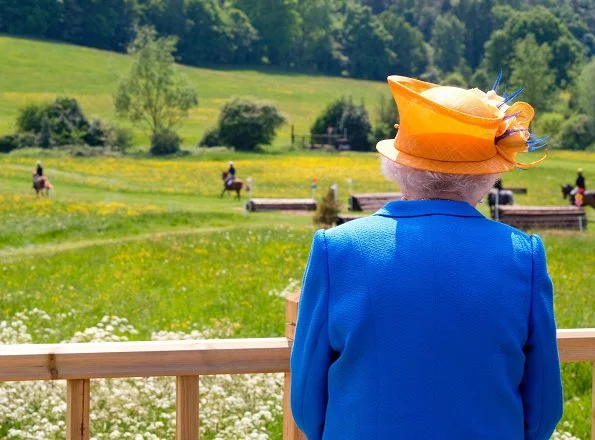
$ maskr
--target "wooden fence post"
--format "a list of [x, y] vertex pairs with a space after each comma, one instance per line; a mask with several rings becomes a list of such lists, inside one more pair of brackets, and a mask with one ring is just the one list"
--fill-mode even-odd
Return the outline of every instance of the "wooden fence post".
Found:
[[[290, 399], [290, 389], [291, 377], [290, 373], [285, 373], [284, 390], [284, 409], [283, 432], [283, 440], [307, 440], [304, 434], [299, 430], [292, 417]], [[299, 292], [292, 295], [286, 300], [286, 336], [290, 344], [293, 342], [295, 334], [295, 328], [297, 320], [297, 312], [299, 300]]]
[[595, 362], [593, 362], [592, 365], [592, 404], [591, 425], [591, 440], [595, 440]]
[[89, 410], [90, 398], [90, 379], [74, 379], [72, 380], [67, 380], [67, 440], [89, 440], [90, 436], [89, 425], [89, 420], [90, 414]]
[[198, 376], [176, 376], [176, 440], [199, 440], [199, 385]]

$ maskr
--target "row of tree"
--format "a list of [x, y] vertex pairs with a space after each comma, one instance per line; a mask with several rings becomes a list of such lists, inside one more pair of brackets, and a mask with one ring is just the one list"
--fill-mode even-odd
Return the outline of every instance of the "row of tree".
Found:
[[180, 62], [192, 65], [216, 65], [262, 64], [362, 78], [383, 79], [391, 72], [436, 79], [457, 71], [468, 81], [476, 70], [492, 75], [502, 68], [506, 76], [512, 71], [515, 45], [531, 33], [539, 47], [547, 45], [549, 52], [547, 65], [554, 71], [556, 85], [564, 85], [575, 74], [586, 57], [595, 54], [595, 1], [585, 0], [227, 0], [0, 0], [0, 32], [54, 39], [105, 49], [124, 51], [134, 38], [138, 27], [151, 25], [162, 35], [176, 36], [179, 41], [177, 55]]

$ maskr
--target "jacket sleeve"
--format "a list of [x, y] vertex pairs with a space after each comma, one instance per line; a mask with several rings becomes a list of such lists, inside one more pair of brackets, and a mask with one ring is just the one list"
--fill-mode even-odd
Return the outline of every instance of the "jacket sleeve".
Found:
[[563, 409], [563, 398], [556, 335], [556, 327], [553, 306], [553, 286], [547, 271], [545, 252], [541, 239], [537, 235], [532, 235], [533, 262], [532, 291], [528, 338], [524, 348], [526, 358], [523, 378], [520, 388], [523, 403], [525, 426], [525, 440], [545, 440], [549, 439], [562, 415]]
[[324, 426], [328, 395], [327, 386], [327, 378], [328, 370], [333, 358], [333, 352], [329, 342], [328, 325], [329, 281], [326, 239], [324, 231], [320, 230], [315, 234], [307, 266], [302, 285], [302, 290], [299, 304], [296, 331], [291, 357], [291, 406], [294, 419], [299, 428], [304, 432], [309, 440], [317, 440], [322, 438]]

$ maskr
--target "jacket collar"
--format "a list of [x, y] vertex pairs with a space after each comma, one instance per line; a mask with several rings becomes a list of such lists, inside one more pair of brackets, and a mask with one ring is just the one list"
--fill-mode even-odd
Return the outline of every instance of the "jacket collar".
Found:
[[412, 217], [434, 215], [447, 215], [461, 217], [473, 217], [486, 218], [481, 213], [469, 204], [461, 201], [441, 200], [415, 200], [413, 201], [391, 201], [373, 215], [380, 215], [378, 216], [403, 218], [404, 217]]

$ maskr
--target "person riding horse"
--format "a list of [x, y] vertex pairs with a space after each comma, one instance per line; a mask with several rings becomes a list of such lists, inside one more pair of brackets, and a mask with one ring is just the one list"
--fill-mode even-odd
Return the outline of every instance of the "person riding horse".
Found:
[[37, 162], [35, 173], [34, 171], [33, 176], [33, 188], [38, 196], [41, 192], [41, 195], [49, 196], [49, 191], [53, 189], [53, 187], [46, 176], [44, 176], [44, 171], [42, 165], [40, 161]]
[[228, 187], [229, 186], [235, 181], [235, 178], [236, 170], [234, 166], [234, 162], [230, 160], [229, 164], [229, 168], [227, 173], [227, 178], [225, 179], [224, 186]]
[[33, 181], [33, 186], [35, 190], [35, 185], [42, 176], [43, 178], [43, 169], [42, 165], [40, 161], [37, 161], [36, 170], [34, 174]]

